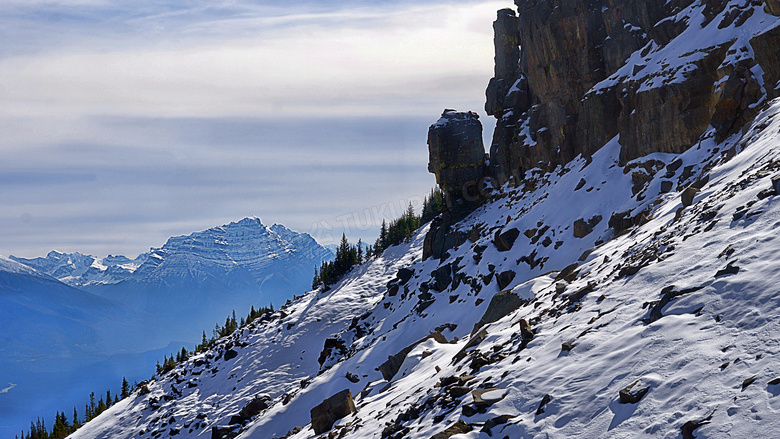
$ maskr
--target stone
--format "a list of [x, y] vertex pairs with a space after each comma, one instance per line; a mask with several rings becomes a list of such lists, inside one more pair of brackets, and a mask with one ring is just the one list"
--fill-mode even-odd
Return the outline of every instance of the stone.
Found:
[[755, 375], [746, 379], [742, 382], [741, 389], [743, 390], [753, 383], [755, 382], [756, 377]]
[[324, 365], [328, 358], [334, 355], [343, 355], [347, 350], [346, 346], [344, 341], [337, 337], [330, 337], [325, 340], [323, 349], [320, 354], [318, 358], [318, 362], [321, 368]]
[[406, 284], [411, 278], [414, 274], [414, 271], [408, 268], [402, 268], [397, 271], [396, 277], [400, 280], [400, 284]]
[[518, 309], [523, 304], [523, 300], [517, 295], [509, 291], [500, 291], [493, 296], [484, 314], [481, 318], [475, 325], [472, 334], [476, 334], [478, 329], [486, 325], [497, 321]]
[[469, 393], [472, 390], [468, 387], [464, 386], [453, 386], [449, 388], [448, 387], [447, 392], [451, 397], [456, 399], [461, 397]]
[[573, 349], [575, 345], [574, 341], [568, 341], [563, 343], [562, 342], [561, 350], [564, 352], [568, 352], [572, 350]]
[[487, 433], [489, 436], [493, 436], [491, 431], [495, 426], [506, 424], [509, 420], [514, 418], [516, 416], [510, 415], [501, 415], [489, 419], [484, 423], [483, 428], [479, 431]]
[[703, 425], [708, 424], [712, 418], [714, 410], [710, 415], [703, 419], [699, 420], [690, 420], [684, 423], [680, 428], [683, 439], [695, 439], [693, 432], [697, 429]]
[[776, 16], [780, 16], [780, 0], [763, 0], [764, 6], [764, 10], [768, 13]]
[[212, 426], [212, 430], [211, 439], [232, 439], [238, 436], [240, 429], [240, 425], [235, 425], [231, 426]]
[[681, 194], [681, 200], [683, 207], [687, 207], [692, 206], [695, 195], [700, 191], [692, 186], [685, 189]]
[[356, 374], [351, 372], [347, 372], [345, 376], [350, 382], [354, 383], [358, 383], [360, 380], [359, 376]]
[[238, 414], [231, 417], [229, 424], [243, 424], [249, 421], [254, 416], [267, 409], [271, 406], [271, 400], [270, 396], [265, 395], [261, 396], [257, 396], [254, 398], [242, 408]]
[[437, 269], [432, 272], [432, 276], [434, 280], [432, 287], [435, 291], [441, 292], [446, 290], [452, 282], [452, 268], [450, 264], [447, 264]]
[[600, 215], [596, 215], [586, 222], [584, 219], [579, 219], [574, 222], [573, 229], [573, 233], [576, 238], [583, 238], [592, 232], [594, 227], [603, 219]]
[[545, 412], [545, 407], [552, 399], [552, 398], [549, 394], [545, 394], [540, 403], [537, 409], [536, 413], [537, 417]]
[[667, 180], [663, 180], [662, 182], [661, 180], [661, 193], [668, 193], [672, 191], [674, 184], [672, 181]]
[[650, 386], [640, 386], [640, 380], [636, 380], [636, 381], [629, 385], [619, 391], [619, 402], [622, 404], [635, 404], [639, 402], [648, 392], [650, 390]]
[[441, 260], [445, 258], [449, 250], [457, 247], [465, 243], [468, 237], [466, 233], [452, 230], [451, 227], [455, 218], [450, 212], [445, 212], [432, 220], [429, 230], [425, 237], [423, 247], [423, 259], [427, 259], [431, 257]]
[[516, 272], [509, 270], [497, 274], [496, 279], [499, 290], [503, 290], [509, 286], [516, 276]]
[[701, 290], [704, 287], [694, 287], [681, 290], [676, 290], [673, 284], [662, 289], [661, 294], [661, 299], [657, 301], [649, 303], [648, 305], [652, 305], [648, 317], [644, 320], [645, 324], [650, 324], [662, 318], [663, 316], [662, 309], [674, 299], [683, 295]]
[[502, 233], [496, 232], [493, 242], [499, 252], [505, 252], [511, 250], [516, 240], [520, 233], [518, 229], [514, 228], [510, 228]]
[[740, 269], [740, 267], [733, 265], [733, 262], [729, 262], [727, 266], [722, 269], [717, 271], [715, 275], [716, 279], [718, 277], [729, 275], [733, 275], [739, 273]]
[[431, 439], [447, 439], [455, 435], [459, 434], [463, 434], [472, 431], [472, 427], [468, 424], [461, 420], [460, 420], [454, 424], [443, 431], [432, 436]]
[[780, 195], [780, 176], [776, 176], [771, 179], [772, 184], [772, 188], [774, 191], [774, 195]]
[[232, 359], [237, 357], [238, 355], [237, 351], [236, 351], [232, 349], [229, 349], [225, 351], [224, 358], [225, 361], [228, 361]]
[[432, 338], [437, 342], [443, 344], [447, 342], [446, 338], [439, 332], [434, 332], [429, 335], [411, 344], [394, 355], [388, 357], [388, 360], [380, 365], [377, 369], [386, 381], [390, 381], [400, 369], [400, 368], [409, 352], [410, 352], [419, 344], [427, 340]]
[[463, 112], [447, 109], [436, 123], [430, 126], [428, 133], [429, 161], [428, 170], [436, 176], [436, 180], [444, 195], [446, 207], [452, 212], [456, 212], [457, 219], [464, 217], [484, 201], [479, 187], [484, 176], [485, 152], [482, 137], [482, 125], [477, 114], [472, 112]]
[[504, 399], [507, 393], [505, 389], [497, 388], [489, 388], [485, 389], [477, 389], [472, 391], [473, 404], [477, 407], [488, 407]]
[[335, 422], [357, 412], [350, 389], [346, 389], [326, 399], [320, 404], [310, 410], [312, 428], [315, 434], [321, 434], [330, 430]]

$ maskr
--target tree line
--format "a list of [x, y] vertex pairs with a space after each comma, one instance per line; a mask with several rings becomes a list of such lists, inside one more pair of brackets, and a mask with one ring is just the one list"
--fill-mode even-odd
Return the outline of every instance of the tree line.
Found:
[[315, 268], [312, 284], [312, 289], [320, 286], [327, 287], [337, 282], [355, 266], [381, 255], [385, 249], [409, 240], [420, 227], [435, 218], [444, 208], [444, 201], [443, 194], [438, 188], [434, 188], [429, 195], [424, 198], [421, 215], [417, 215], [411, 203], [401, 216], [389, 222], [383, 220], [380, 230], [380, 234], [373, 246], [363, 244], [360, 239], [356, 245], [350, 245], [344, 233], [333, 261], [325, 262]]

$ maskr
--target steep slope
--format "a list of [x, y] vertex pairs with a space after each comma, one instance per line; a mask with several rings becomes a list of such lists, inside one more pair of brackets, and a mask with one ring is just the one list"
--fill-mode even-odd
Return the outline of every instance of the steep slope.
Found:
[[[502, 189], [491, 201], [457, 225], [475, 239], [453, 249], [445, 260], [421, 259], [425, 228], [408, 244], [391, 248], [381, 257], [357, 269], [329, 292], [313, 291], [263, 322], [255, 323], [148, 385], [149, 394], [133, 394], [72, 437], [212, 437], [212, 427], [226, 424], [258, 394], [268, 394], [270, 405], [242, 427], [240, 438], [280, 437], [300, 426], [295, 438], [313, 437], [308, 414], [323, 399], [349, 388], [359, 411], [336, 424], [340, 437], [430, 437], [461, 421], [475, 430], [463, 437], [487, 437], [488, 425], [494, 437], [678, 437], [687, 421], [701, 422], [697, 437], [745, 436], [773, 429], [780, 421], [778, 349], [778, 272], [772, 268], [780, 247], [774, 230], [780, 223], [780, 204], [771, 177], [780, 174], [780, 103], [776, 102], [745, 133], [718, 147], [711, 137], [682, 155], [657, 154], [629, 164], [629, 168], [650, 162], [661, 169], [638, 196], [632, 193], [632, 176], [618, 166], [620, 146], [615, 141], [587, 160], [581, 159], [528, 182], [529, 187]], [[429, 339], [413, 347], [391, 377], [376, 370], [389, 358], [437, 329], [450, 343]], [[650, 389], [638, 403], [620, 404], [618, 392], [636, 381]], [[602, 215], [586, 236], [574, 237], [574, 224], [581, 216]], [[685, 206], [680, 198], [686, 181], [701, 181], [708, 180]], [[626, 212], [645, 212], [643, 223], [625, 229], [618, 220]], [[509, 250], [496, 240], [514, 228], [521, 232]], [[475, 403], [473, 390], [500, 388]], [[499, 306], [507, 291], [517, 297], [514, 306]], [[474, 375], [459, 387], [453, 376]], [[672, 181], [676, 188], [664, 194], [665, 181]], [[484, 332], [472, 330], [482, 317]]]

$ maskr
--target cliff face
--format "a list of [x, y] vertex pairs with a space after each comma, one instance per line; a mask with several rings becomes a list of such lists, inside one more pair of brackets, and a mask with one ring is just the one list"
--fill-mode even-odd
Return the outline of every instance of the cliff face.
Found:
[[501, 183], [534, 167], [545, 168], [569, 162], [580, 153], [587, 157], [619, 135], [621, 164], [653, 152], [681, 153], [697, 142], [711, 125], [719, 142], [737, 131], [757, 114], [762, 103], [777, 96], [780, 77], [776, 48], [780, 40], [777, 17], [778, 9], [775, 0], [649, 0], [559, 1], [515, 0], [518, 10], [502, 9], [494, 25], [496, 57], [495, 75], [487, 89], [486, 111], [498, 119], [491, 148], [491, 175]]

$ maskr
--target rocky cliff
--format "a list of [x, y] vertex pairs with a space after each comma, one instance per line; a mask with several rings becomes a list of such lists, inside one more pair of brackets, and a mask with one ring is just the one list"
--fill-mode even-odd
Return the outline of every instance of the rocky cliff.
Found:
[[654, 152], [681, 153], [697, 143], [711, 125], [718, 142], [739, 131], [768, 100], [777, 96], [780, 71], [776, 48], [780, 40], [780, 31], [777, 27], [777, 0], [643, 0], [576, 1], [515, 0], [517, 10], [501, 9], [495, 22], [495, 74], [487, 89], [486, 111], [498, 119], [490, 152], [490, 174], [501, 183], [532, 168], [548, 169], [568, 162], [580, 154], [587, 158], [611, 140], [619, 136], [621, 164]]

